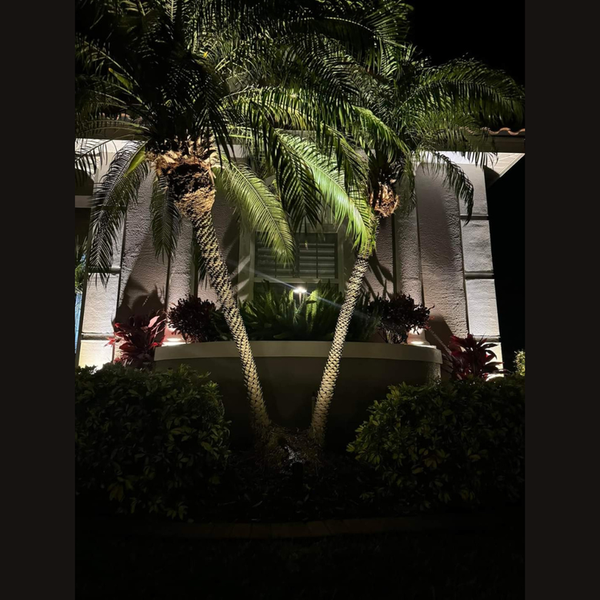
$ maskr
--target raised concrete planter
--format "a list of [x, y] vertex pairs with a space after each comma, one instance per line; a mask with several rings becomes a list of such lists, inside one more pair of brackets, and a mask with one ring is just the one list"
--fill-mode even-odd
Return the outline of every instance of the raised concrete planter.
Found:
[[[328, 443], [341, 447], [353, 438], [354, 431], [366, 417], [366, 409], [374, 401], [385, 397], [389, 385], [404, 382], [418, 384], [440, 377], [441, 352], [432, 346], [348, 342], [345, 346], [338, 383], [331, 409], [328, 430]], [[310, 424], [313, 398], [317, 391], [330, 347], [330, 342], [272, 341], [257, 341], [251, 343], [270, 416], [275, 422], [284, 426], [304, 428]], [[243, 441], [249, 438], [249, 412], [237, 350], [233, 342], [211, 342], [158, 347], [155, 356], [155, 367], [159, 372], [186, 363], [201, 372], [209, 372], [212, 380], [219, 384], [228, 418], [232, 420], [232, 436], [235, 441]]]

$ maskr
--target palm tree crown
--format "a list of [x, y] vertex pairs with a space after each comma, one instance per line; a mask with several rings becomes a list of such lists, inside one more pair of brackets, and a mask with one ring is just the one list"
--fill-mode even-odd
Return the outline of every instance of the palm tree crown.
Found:
[[[117, 153], [94, 192], [88, 265], [101, 274], [111, 265], [116, 238], [129, 205], [137, 200], [139, 187], [149, 176], [152, 180], [151, 210], [153, 241], [158, 255], [169, 256], [174, 252], [183, 215], [192, 221], [206, 270], [222, 303], [222, 309], [241, 356], [242, 366], [257, 430], [265, 430], [269, 423], [250, 346], [216, 237], [211, 212], [217, 189], [221, 189], [242, 221], [260, 236], [279, 258], [290, 261], [295, 250], [292, 229], [304, 220], [318, 226], [328, 211], [337, 223], [345, 222], [358, 247], [368, 244], [371, 213], [365, 196], [365, 166], [355, 147], [344, 139], [344, 126], [356, 129], [357, 108], [351, 102], [359, 96], [352, 77], [353, 66], [362, 62], [378, 69], [380, 48], [400, 30], [404, 12], [391, 10], [396, 3], [337, 0], [295, 2], [203, 0], [81, 0], [80, 30], [76, 42], [77, 132], [101, 132], [105, 127], [132, 140]], [[89, 166], [95, 159], [100, 144], [87, 140], [79, 144], [76, 165]], [[369, 123], [373, 113], [360, 108], [360, 123]], [[264, 180], [265, 173], [274, 179], [269, 186]], [[351, 18], [360, 12], [362, 21]]]
[[387, 45], [382, 55], [381, 71], [375, 74], [366, 69], [358, 69], [353, 72], [361, 84], [360, 106], [372, 114], [371, 122], [376, 126], [365, 130], [364, 137], [358, 141], [367, 157], [368, 167], [367, 181], [372, 215], [371, 245], [358, 252], [353, 271], [347, 283], [345, 300], [341, 309], [317, 397], [310, 430], [318, 443], [323, 444], [328, 412], [335, 390], [346, 334], [368, 270], [371, 248], [375, 246], [380, 221], [399, 209], [407, 213], [416, 205], [415, 185], [417, 166], [422, 165], [425, 170], [441, 175], [445, 183], [466, 206], [470, 217], [473, 203], [474, 188], [462, 168], [446, 156], [442, 151], [455, 151], [474, 159], [477, 164], [485, 164], [488, 148], [486, 126], [521, 120], [523, 112], [523, 91], [513, 79], [476, 61], [464, 59], [437, 66], [420, 57], [415, 48], [408, 45]]
[[[347, 98], [358, 95], [348, 71], [359, 60], [376, 63], [373, 40], [384, 41], [403, 20], [403, 11], [384, 10], [385, 2], [365, 14], [363, 2], [232, 2], [203, 0], [150, 0], [134, 3], [105, 0], [82, 0], [85, 33], [77, 36], [79, 130], [98, 133], [103, 127], [119, 131], [135, 141], [118, 153], [101, 185], [96, 190], [90, 263], [100, 270], [109, 266], [114, 240], [129, 203], [136, 200], [138, 187], [162, 155], [162, 168], [155, 169], [151, 207], [155, 248], [159, 254], [168, 255], [174, 251], [181, 221], [180, 196], [186, 170], [203, 168], [235, 206], [241, 219], [255, 231], [259, 231], [278, 257], [289, 260], [295, 248], [290, 229], [307, 218], [314, 226], [320, 222], [326, 207], [338, 223], [347, 220], [351, 235], [363, 243], [368, 233], [368, 212], [362, 191], [364, 168], [354, 148], [340, 135], [341, 126], [355, 118]], [[266, 186], [248, 164], [241, 166], [233, 160], [240, 151], [252, 154], [275, 178], [274, 185]], [[185, 166], [165, 168], [169, 152], [186, 157]], [[86, 146], [80, 148], [80, 162], [95, 154]], [[204, 176], [198, 176], [190, 191], [198, 188]], [[362, 22], [351, 20], [362, 9]]]

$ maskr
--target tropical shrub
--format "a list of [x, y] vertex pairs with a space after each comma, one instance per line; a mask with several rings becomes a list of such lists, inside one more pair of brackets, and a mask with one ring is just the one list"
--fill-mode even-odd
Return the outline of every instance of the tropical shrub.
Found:
[[430, 317], [430, 309], [423, 304], [417, 304], [410, 295], [402, 294], [394, 294], [387, 298], [375, 298], [372, 303], [373, 305], [373, 311], [378, 310], [381, 316], [380, 330], [385, 340], [389, 343], [398, 344], [407, 342], [409, 332], [426, 328]]
[[198, 502], [219, 483], [219, 475], [227, 465], [229, 431], [217, 385], [183, 365], [178, 370], [159, 373], [126, 368], [115, 363], [98, 370], [89, 367], [77, 369], [75, 378], [76, 456], [76, 491], [82, 497], [95, 499], [119, 513], [153, 513], [173, 518], [185, 518], [190, 501]]
[[250, 338], [256, 340], [331, 340], [337, 316], [341, 294], [329, 284], [319, 285], [316, 290], [306, 296], [301, 300], [296, 298], [293, 290], [277, 291], [268, 282], [264, 282], [251, 301], [244, 302], [241, 307], [242, 316], [249, 333]]
[[393, 494], [403, 501], [422, 509], [449, 504], [477, 505], [518, 500], [522, 496], [524, 477], [524, 380], [518, 377], [504, 377], [486, 381], [473, 378], [462, 381], [440, 382], [423, 386], [398, 385], [390, 387], [386, 399], [371, 405], [369, 419], [358, 428], [356, 440], [348, 446], [348, 451], [355, 454], [358, 460], [372, 467], [380, 477], [382, 488], [365, 495]]
[[218, 311], [216, 306], [212, 301], [202, 299], [191, 294], [187, 297], [179, 299], [176, 305], [171, 308], [168, 313], [169, 323], [174, 330], [182, 335], [187, 342], [206, 342], [224, 339], [223, 331], [227, 329], [222, 314]]
[[366, 294], [362, 294], [358, 299], [351, 319], [346, 338], [349, 341], [356, 341], [365, 342], [370, 340], [379, 331], [381, 326], [382, 306], [374, 301]]
[[520, 376], [525, 377], [525, 350], [520, 350], [515, 353], [515, 373]]
[[166, 318], [163, 312], [153, 313], [143, 315], [136, 315], [129, 318], [126, 323], [114, 323], [114, 337], [110, 338], [108, 343], [118, 349], [119, 355], [114, 361], [135, 368], [152, 368], [155, 348], [161, 346], [166, 322]]
[[449, 364], [452, 379], [461, 380], [471, 377], [487, 380], [490, 375], [502, 373], [499, 362], [495, 362], [496, 354], [490, 348], [494, 347], [495, 343], [490, 343], [483, 337], [478, 340], [471, 334], [468, 334], [466, 338], [462, 338], [455, 336], [451, 336], [449, 344], [449, 353], [445, 352], [445, 358]]
[[[295, 297], [293, 290], [280, 292], [273, 289], [267, 281], [257, 292], [253, 300], [242, 303], [240, 310], [250, 338], [254, 340], [304, 340], [327, 341], [332, 339], [343, 296], [336, 288], [327, 283], [320, 283], [314, 291], [301, 300]], [[376, 329], [377, 321], [372, 312], [367, 301], [363, 300], [349, 337], [352, 341], [366, 341]]]

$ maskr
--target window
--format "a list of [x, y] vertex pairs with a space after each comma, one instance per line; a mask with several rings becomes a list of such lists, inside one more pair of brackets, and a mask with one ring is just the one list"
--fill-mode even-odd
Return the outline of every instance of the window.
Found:
[[268, 247], [264, 245], [260, 239], [256, 238], [254, 248], [254, 288], [256, 289], [267, 280], [273, 285], [283, 287], [301, 285], [309, 291], [314, 290], [318, 282], [328, 282], [339, 287], [342, 279], [340, 272], [342, 248], [340, 238], [336, 232], [328, 231], [321, 233], [307, 231], [295, 234], [297, 249], [297, 254], [294, 264], [286, 265], [278, 264]]

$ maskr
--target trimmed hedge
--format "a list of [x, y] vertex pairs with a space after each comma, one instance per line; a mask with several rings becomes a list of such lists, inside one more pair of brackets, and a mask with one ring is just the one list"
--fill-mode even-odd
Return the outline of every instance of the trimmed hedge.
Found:
[[113, 506], [119, 513], [136, 511], [181, 518], [186, 516], [189, 503], [198, 504], [220, 481], [219, 474], [225, 469], [229, 455], [229, 431], [217, 385], [184, 365], [173, 371], [158, 373], [144, 371], [113, 364], [98, 370], [91, 368], [76, 369], [75, 386], [76, 429], [76, 493]]
[[380, 476], [383, 487], [365, 495], [373, 497], [379, 494], [395, 494], [403, 501], [423, 509], [446, 504], [471, 506], [514, 502], [522, 498], [524, 477], [524, 378], [512, 376], [485, 381], [473, 379], [420, 386], [400, 385], [391, 387], [386, 399], [371, 406], [369, 419], [358, 428], [356, 440], [347, 447], [359, 461], [371, 466]]

